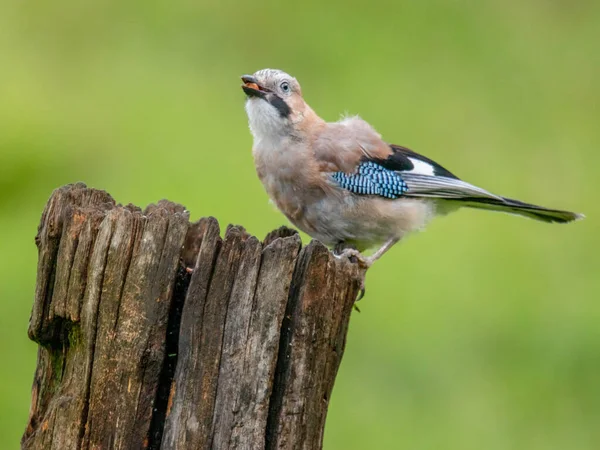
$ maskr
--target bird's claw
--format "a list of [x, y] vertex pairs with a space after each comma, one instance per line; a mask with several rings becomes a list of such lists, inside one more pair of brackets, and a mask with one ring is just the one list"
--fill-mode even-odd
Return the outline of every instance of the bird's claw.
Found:
[[366, 290], [365, 283], [365, 271], [361, 271], [360, 276], [360, 284], [359, 291], [355, 300], [355, 302], [353, 306], [356, 311], [360, 312], [360, 310], [356, 304], [356, 303], [364, 298]]
[[357, 249], [347, 248], [342, 251], [339, 255], [335, 255], [339, 258], [349, 258], [350, 262], [358, 264], [360, 269], [365, 271], [372, 265], [372, 261], [368, 257], [364, 257]]
[[[364, 281], [364, 275], [361, 280], [361, 283], [359, 293], [355, 301], [357, 302], [361, 300], [364, 296], [366, 292], [366, 289]], [[356, 308], [359, 312], [358, 308]]]
[[[355, 301], [357, 302], [361, 300], [364, 296], [366, 291], [365, 284], [365, 278], [367, 269], [371, 266], [372, 262], [369, 257], [364, 257], [357, 249], [348, 248], [343, 250], [340, 254], [334, 255], [340, 259], [343, 258], [347, 258], [351, 263], [358, 264], [361, 279], [360, 282], [360, 288], [359, 292]], [[354, 309], [360, 312], [360, 310], [355, 303]]]

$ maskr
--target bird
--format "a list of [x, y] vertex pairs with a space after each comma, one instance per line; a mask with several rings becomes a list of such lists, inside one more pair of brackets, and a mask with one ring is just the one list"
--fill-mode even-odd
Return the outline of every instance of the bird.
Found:
[[[349, 257], [363, 269], [362, 296], [364, 292], [364, 272], [407, 234], [423, 229], [435, 216], [442, 216], [462, 208], [472, 208], [509, 213], [551, 223], [567, 223], [583, 218], [582, 214], [539, 206], [500, 196], [462, 180], [453, 173], [431, 159], [405, 147], [386, 142], [370, 124], [358, 116], [346, 116], [336, 122], [327, 122], [314, 112], [304, 99], [300, 85], [296, 78], [279, 69], [262, 69], [251, 75], [243, 75], [241, 87], [246, 96], [245, 109], [253, 142], [252, 152], [257, 173], [269, 197], [292, 224], [310, 236], [333, 248], [337, 257]], [[363, 256], [364, 251], [375, 249], [371, 256]]]

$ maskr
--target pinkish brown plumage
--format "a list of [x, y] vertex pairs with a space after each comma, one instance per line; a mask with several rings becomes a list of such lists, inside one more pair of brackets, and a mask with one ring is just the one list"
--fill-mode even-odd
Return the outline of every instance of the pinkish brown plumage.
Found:
[[[406, 234], [421, 229], [435, 216], [466, 207], [513, 213], [543, 221], [565, 223], [584, 217], [571, 212], [550, 209], [498, 196], [463, 181], [435, 162], [406, 148], [386, 143], [373, 127], [359, 117], [348, 117], [334, 123], [325, 122], [304, 101], [299, 84], [295, 78], [279, 70], [266, 69], [242, 77], [250, 129], [254, 139], [253, 152], [257, 172], [269, 196], [292, 223], [306, 233], [328, 245], [362, 251], [378, 246], [373, 256], [360, 258], [364, 267], [368, 267]], [[344, 255], [357, 255], [356, 250], [345, 250]]]

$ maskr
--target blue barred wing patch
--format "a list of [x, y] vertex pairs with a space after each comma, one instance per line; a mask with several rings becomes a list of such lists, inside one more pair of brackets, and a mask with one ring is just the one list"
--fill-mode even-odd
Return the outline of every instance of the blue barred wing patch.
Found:
[[402, 178], [399, 173], [389, 170], [374, 162], [367, 161], [360, 163], [355, 173], [349, 174], [342, 172], [336, 172], [332, 173], [332, 178], [343, 188], [360, 195], [376, 195], [387, 198], [396, 199], [409, 190], [408, 186]]

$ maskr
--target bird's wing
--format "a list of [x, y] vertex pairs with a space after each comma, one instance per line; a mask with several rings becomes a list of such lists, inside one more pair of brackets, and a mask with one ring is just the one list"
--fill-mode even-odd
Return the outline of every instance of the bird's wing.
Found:
[[387, 169], [397, 171], [401, 173], [411, 173], [425, 175], [442, 177], [454, 179], [458, 179], [458, 177], [434, 161], [405, 147], [394, 145], [389, 145], [389, 150], [384, 156], [372, 157], [372, 160], [380, 164]]
[[363, 154], [353, 172], [336, 171], [331, 174], [334, 181], [341, 187], [359, 195], [375, 195], [393, 199], [402, 197], [422, 197], [461, 200], [477, 198], [502, 198], [461, 180], [448, 170], [432, 160], [404, 147], [389, 145], [389, 151], [384, 154], [378, 151], [378, 157], [371, 154]]
[[358, 165], [353, 173], [348, 173], [337, 171], [330, 174], [334, 182], [344, 189], [358, 195], [374, 195], [387, 198], [394, 199], [398, 198], [403, 195], [408, 191], [408, 187], [402, 176], [397, 172], [385, 168], [375, 162], [369, 161], [361, 161]]
[[357, 163], [352, 173], [338, 171], [330, 174], [332, 180], [341, 187], [359, 195], [375, 195], [391, 199], [404, 198], [423, 198], [440, 199], [458, 202], [461, 206], [502, 212], [519, 215], [546, 222], [565, 223], [583, 218], [583, 215], [568, 211], [551, 209], [495, 195], [483, 189], [465, 182], [432, 160], [403, 147], [391, 145], [389, 151], [383, 152], [379, 151], [377, 156], [365, 153]]
[[434, 176], [408, 172], [404, 172], [400, 174], [407, 186], [407, 192], [403, 195], [406, 197], [424, 197], [454, 200], [463, 200], [463, 201], [481, 198], [502, 200], [502, 197], [493, 194], [483, 189], [463, 181], [457, 178], [452, 178], [441, 176]]

